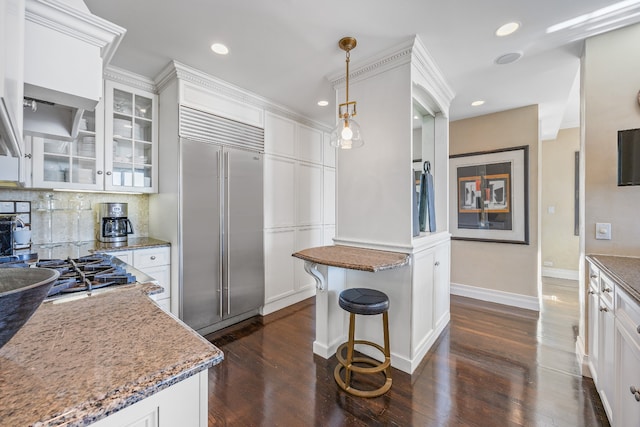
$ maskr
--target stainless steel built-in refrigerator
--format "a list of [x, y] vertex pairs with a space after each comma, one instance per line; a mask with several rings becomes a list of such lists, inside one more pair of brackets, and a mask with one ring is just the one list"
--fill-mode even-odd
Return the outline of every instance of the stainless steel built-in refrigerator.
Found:
[[[181, 262], [180, 314], [183, 321], [203, 335], [256, 314], [264, 302], [263, 213], [263, 158], [259, 151], [192, 139], [180, 138], [180, 192]], [[224, 142], [229, 139], [215, 130], [204, 137]], [[242, 124], [231, 124], [240, 126], [240, 131], [234, 131], [233, 137], [241, 141], [235, 145], [242, 146]]]

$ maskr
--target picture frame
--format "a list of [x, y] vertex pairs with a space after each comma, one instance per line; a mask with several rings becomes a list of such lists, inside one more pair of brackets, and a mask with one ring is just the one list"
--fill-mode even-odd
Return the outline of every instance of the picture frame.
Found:
[[529, 228], [528, 165], [529, 161], [528, 146], [519, 146], [502, 149], [453, 155], [449, 156], [450, 176], [450, 227], [453, 239], [501, 243], [529, 244]]

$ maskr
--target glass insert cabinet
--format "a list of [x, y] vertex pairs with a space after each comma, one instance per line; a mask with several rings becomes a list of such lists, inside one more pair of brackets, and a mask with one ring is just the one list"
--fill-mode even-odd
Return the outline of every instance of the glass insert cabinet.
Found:
[[157, 191], [157, 95], [107, 80], [105, 84], [105, 95], [94, 111], [84, 110], [78, 117], [70, 138], [37, 135], [29, 136], [33, 154], [32, 167], [32, 187], [41, 188], [79, 189], [101, 191], [118, 191], [152, 193]]

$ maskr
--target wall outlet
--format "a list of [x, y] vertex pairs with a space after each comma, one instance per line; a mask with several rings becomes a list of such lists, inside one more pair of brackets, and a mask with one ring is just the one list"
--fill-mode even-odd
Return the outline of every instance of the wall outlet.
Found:
[[611, 224], [609, 223], [596, 223], [596, 225], [595, 238], [599, 240], [611, 240]]

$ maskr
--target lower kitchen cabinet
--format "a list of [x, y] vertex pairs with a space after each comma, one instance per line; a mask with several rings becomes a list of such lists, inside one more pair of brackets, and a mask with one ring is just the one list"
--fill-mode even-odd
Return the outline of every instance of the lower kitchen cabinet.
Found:
[[609, 277], [607, 273], [589, 260], [588, 266], [589, 276], [587, 333], [589, 360], [589, 369], [611, 425], [624, 427], [639, 425], [640, 415], [640, 304]]
[[169, 426], [204, 427], [208, 426], [208, 369], [190, 377], [115, 413], [93, 424], [94, 427], [150, 427]]
[[153, 278], [163, 287], [163, 292], [149, 296], [166, 312], [170, 312], [170, 279], [171, 275], [170, 256], [170, 247], [165, 246], [163, 247], [157, 247], [137, 249], [133, 249], [122, 251], [111, 251], [107, 252], [134, 267]]

